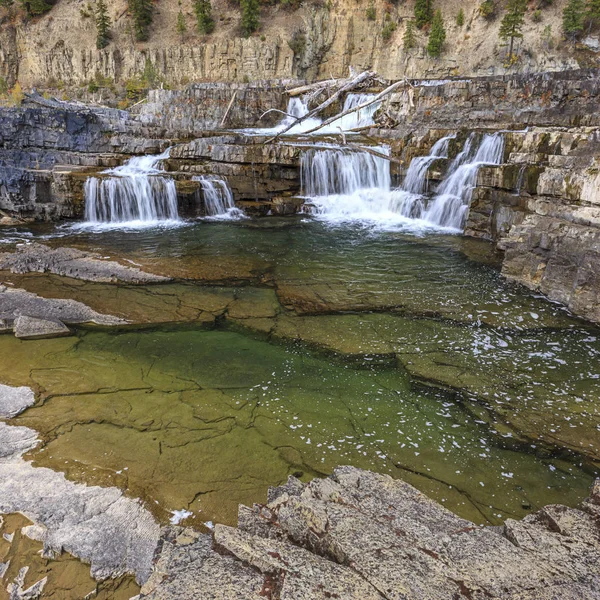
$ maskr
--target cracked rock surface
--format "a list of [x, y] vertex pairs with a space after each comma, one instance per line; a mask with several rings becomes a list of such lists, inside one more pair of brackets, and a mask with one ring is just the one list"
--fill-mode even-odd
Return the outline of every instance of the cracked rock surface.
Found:
[[135, 267], [124, 266], [115, 261], [105, 260], [98, 254], [67, 247], [51, 248], [43, 244], [33, 243], [18, 245], [15, 253], [0, 253], [0, 269], [8, 270], [14, 273], [42, 272], [49, 272], [55, 274], [88, 281], [111, 283], [120, 282], [134, 284], [152, 283], [169, 281], [168, 277], [145, 272]]
[[[37, 433], [28, 427], [12, 426], [0, 421], [0, 514], [21, 513], [35, 524], [25, 529], [28, 536], [43, 543], [45, 556], [52, 557], [65, 550], [91, 565], [91, 574], [95, 579], [115, 578], [127, 573], [135, 574], [138, 583], [143, 583], [150, 575], [152, 557], [159, 537], [159, 526], [149, 512], [136, 500], [125, 497], [122, 491], [114, 487], [104, 488], [71, 482], [62, 474], [46, 468], [37, 468], [23, 459], [23, 454], [39, 444]], [[21, 387], [8, 392], [6, 385], [0, 388], [0, 415], [7, 416], [26, 406], [32, 399], [32, 394], [26, 394]]]
[[458, 517], [402, 481], [352, 467], [338, 467], [330, 477], [305, 484], [292, 477], [284, 486], [270, 489], [268, 504], [240, 508], [238, 529], [217, 525], [212, 537], [174, 526], [164, 529], [156, 557], [153, 575], [142, 588], [141, 597], [155, 600], [198, 597], [216, 599], [316, 600], [333, 598], [354, 599], [399, 599], [442, 600], [498, 598], [516, 600], [590, 600], [600, 598], [600, 482], [596, 482], [582, 510], [552, 504], [520, 521], [508, 519], [502, 527], [481, 527]]
[[95, 323], [101, 325], [116, 325], [126, 323], [123, 319], [110, 315], [98, 313], [81, 302], [68, 299], [61, 299], [45, 298], [24, 290], [0, 285], [0, 322], [13, 323], [21, 317], [28, 317], [32, 319], [65, 323]]

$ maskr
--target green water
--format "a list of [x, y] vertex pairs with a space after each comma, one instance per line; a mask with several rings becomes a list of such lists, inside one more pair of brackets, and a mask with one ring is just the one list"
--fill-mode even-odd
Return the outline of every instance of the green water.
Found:
[[30, 456], [36, 463], [64, 471], [71, 478], [104, 485], [119, 485], [144, 501], [164, 521], [173, 509], [191, 510], [193, 522], [234, 522], [237, 504], [265, 501], [266, 489], [294, 474], [305, 479], [330, 472], [337, 464], [351, 464], [405, 479], [465, 517], [481, 522], [499, 522], [555, 501], [575, 505], [586, 495], [593, 476], [600, 470], [600, 379], [598, 330], [568, 315], [562, 308], [502, 280], [486, 245], [450, 236], [416, 237], [405, 233], [326, 225], [300, 219], [236, 223], [204, 223], [169, 230], [83, 232], [58, 231], [34, 230], [33, 236], [47, 243], [77, 246], [178, 277], [173, 283], [140, 287], [86, 283], [43, 274], [19, 276], [2, 274], [3, 279], [46, 296], [76, 298], [99, 310], [144, 323], [119, 330], [80, 328], [74, 338], [26, 342], [0, 335], [3, 383], [33, 386], [40, 394], [40, 402], [13, 421], [39, 430], [45, 445]]

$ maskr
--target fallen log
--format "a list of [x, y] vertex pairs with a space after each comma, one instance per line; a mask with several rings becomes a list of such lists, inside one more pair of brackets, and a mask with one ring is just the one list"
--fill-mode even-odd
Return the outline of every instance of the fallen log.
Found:
[[313, 133], [326, 126], [352, 113], [368, 107], [380, 101], [387, 95], [398, 89], [402, 85], [411, 85], [405, 80], [401, 80], [389, 86], [370, 100], [336, 115], [326, 120], [318, 126], [303, 133], [306, 135]]
[[326, 88], [333, 84], [342, 85], [348, 81], [347, 79], [335, 79], [333, 78], [328, 80], [323, 80], [318, 82], [297, 87], [286, 91], [286, 94], [291, 97], [299, 96], [309, 92]]
[[296, 125], [312, 117], [326, 108], [336, 101], [340, 96], [356, 87], [374, 75], [374, 73], [367, 71], [365, 71], [340, 88], [325, 101], [303, 116], [298, 118], [274, 136], [266, 141], [265, 144], [271, 143], [280, 136], [288, 131]]
[[231, 109], [237, 94], [237, 90], [235, 90], [228, 105], [224, 115], [220, 124], [221, 129], [224, 125]]

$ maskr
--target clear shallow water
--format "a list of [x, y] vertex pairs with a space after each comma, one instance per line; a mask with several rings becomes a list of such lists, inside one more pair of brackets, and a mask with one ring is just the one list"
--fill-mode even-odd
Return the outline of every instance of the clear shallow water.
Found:
[[[103, 230], [74, 233], [65, 228], [55, 240], [53, 227], [29, 231], [51, 243], [84, 247], [180, 278], [172, 284], [139, 287], [92, 284], [46, 275], [2, 276], [17, 285], [53, 297], [76, 297], [94, 308], [146, 323], [151, 327], [118, 331], [80, 330], [77, 338], [28, 342], [1, 335], [0, 350], [6, 368], [0, 377], [7, 383], [35, 386], [47, 400], [16, 420], [41, 432], [48, 444], [33, 459], [90, 482], [119, 485], [144, 498], [165, 522], [174, 510], [190, 510], [194, 522], [234, 521], [237, 502], [264, 501], [266, 488], [297, 472], [307, 479], [345, 462], [402, 477], [469, 519], [497, 522], [551, 502], [575, 504], [583, 498], [600, 463], [598, 330], [572, 318], [560, 307], [504, 281], [493, 266], [488, 246], [454, 236], [413, 236], [358, 227], [332, 227], [306, 219], [272, 220], [234, 223], [204, 223], [178, 228], [130, 232]], [[7, 234], [12, 238], [28, 235], [24, 230]]]

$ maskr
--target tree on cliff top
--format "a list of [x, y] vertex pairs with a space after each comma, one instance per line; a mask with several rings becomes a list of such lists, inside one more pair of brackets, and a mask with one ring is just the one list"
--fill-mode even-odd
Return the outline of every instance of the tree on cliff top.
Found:
[[110, 21], [105, 0], [98, 0], [95, 17], [96, 27], [97, 31], [96, 44], [97, 49], [103, 49], [109, 44], [110, 36]]
[[513, 56], [514, 40], [518, 38], [522, 40], [523, 36], [522, 30], [524, 22], [524, 17], [526, 9], [526, 0], [509, 0], [506, 13], [503, 18], [500, 26], [499, 37], [503, 40], [509, 40], [508, 62], [512, 61]]
[[196, 14], [197, 22], [197, 28], [199, 33], [208, 34], [212, 33], [215, 27], [215, 23], [212, 14], [212, 8], [210, 0], [194, 0], [194, 10]]
[[431, 23], [434, 16], [433, 13], [432, 0], [416, 0], [414, 8], [415, 22], [417, 27], [421, 29], [428, 24]]
[[446, 36], [446, 32], [441, 11], [439, 8], [435, 13], [433, 20], [428, 42], [427, 49], [429, 55], [437, 59], [441, 55]]
[[186, 23], [185, 18], [181, 9], [180, 9], [178, 13], [177, 20], [176, 29], [178, 33], [179, 33], [181, 37], [181, 41], [183, 42], [185, 33], [187, 31], [187, 27]]
[[570, 0], [563, 11], [563, 31], [566, 37], [575, 40], [579, 34], [583, 31], [584, 27], [585, 13], [585, 5], [584, 0]]
[[148, 30], [153, 18], [153, 7], [152, 0], [128, 0], [128, 8], [133, 20], [133, 26], [135, 38], [138, 41], [146, 41], [149, 36]]
[[245, 36], [248, 36], [257, 30], [259, 25], [259, 14], [260, 8], [258, 0], [240, 0], [240, 5], [242, 14], [241, 25], [242, 30]]

